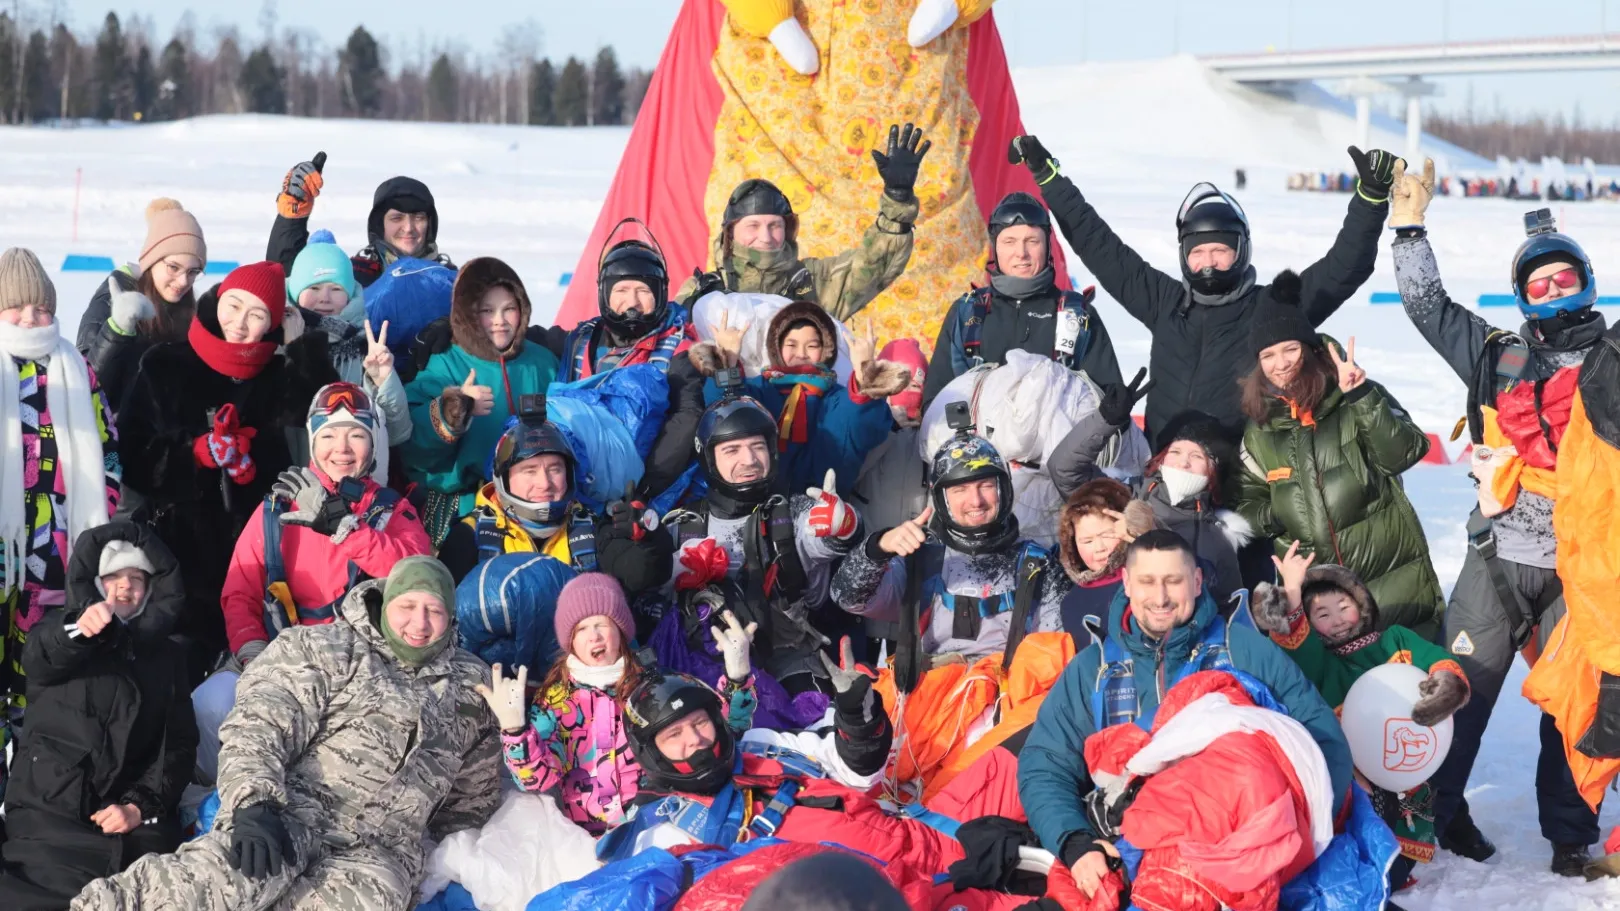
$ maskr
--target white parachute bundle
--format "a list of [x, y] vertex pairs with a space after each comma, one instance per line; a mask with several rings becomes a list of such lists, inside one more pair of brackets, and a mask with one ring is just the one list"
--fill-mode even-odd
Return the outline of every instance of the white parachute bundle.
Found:
[[[1063, 501], [1044, 466], [1054, 449], [1081, 419], [1094, 412], [1100, 403], [1100, 389], [1082, 372], [1072, 371], [1048, 357], [1016, 349], [1008, 352], [1006, 365], [983, 365], [956, 378], [937, 395], [923, 416], [919, 441], [919, 456], [927, 462], [953, 435], [945, 416], [945, 407], [954, 402], [968, 402], [977, 432], [992, 443], [1010, 466], [1015, 498], [1014, 510], [1024, 537], [1047, 546], [1055, 545]], [[1123, 480], [1140, 476], [1152, 454], [1142, 432], [1131, 424], [1099, 456], [1098, 464], [1109, 476]]]
[[[746, 377], [757, 377], [769, 366], [768, 331], [771, 320], [780, 310], [792, 302], [789, 298], [777, 295], [714, 291], [700, 298], [692, 305], [692, 323], [699, 339], [711, 342], [715, 340], [714, 330], [725, 322], [730, 328], [743, 330], [740, 359]], [[844, 324], [834, 319], [838, 332], [838, 357], [835, 368], [840, 383], [847, 385], [852, 368], [848, 353], [852, 335]]]
[[507, 790], [503, 804], [483, 828], [453, 833], [437, 846], [429, 858], [421, 895], [426, 902], [453, 882], [464, 887], [482, 911], [524, 911], [533, 897], [558, 885], [579, 879], [601, 867], [595, 856], [595, 839], [564, 816], [551, 797]]

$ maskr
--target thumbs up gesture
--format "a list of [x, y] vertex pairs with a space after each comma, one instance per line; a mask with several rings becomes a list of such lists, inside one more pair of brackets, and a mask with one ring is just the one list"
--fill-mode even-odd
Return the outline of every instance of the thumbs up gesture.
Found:
[[323, 186], [322, 171], [327, 157], [325, 152], [318, 152], [311, 161], [302, 162], [294, 166], [285, 176], [283, 186], [277, 200], [278, 213], [289, 219], [307, 219], [312, 212], [314, 203]]
[[914, 518], [886, 532], [879, 540], [879, 548], [889, 555], [902, 557], [909, 556], [921, 548], [927, 540], [927, 527], [934, 514], [933, 506], [929, 505], [924, 511]]
[[836, 491], [835, 470], [829, 469], [826, 474], [823, 486], [819, 488], [814, 487], [807, 489], [806, 494], [814, 503], [809, 514], [809, 525], [812, 532], [817, 538], [828, 538], [847, 539], [855, 534], [859, 526], [859, 515], [853, 508], [839, 498]]
[[460, 387], [462, 394], [473, 400], [473, 416], [485, 416], [493, 413], [494, 403], [494, 395], [492, 387], [478, 384], [476, 369], [471, 369], [466, 379]]

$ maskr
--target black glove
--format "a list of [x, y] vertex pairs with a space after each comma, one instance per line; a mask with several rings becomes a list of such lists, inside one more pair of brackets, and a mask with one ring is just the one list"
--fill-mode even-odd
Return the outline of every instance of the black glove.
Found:
[[838, 715], [857, 725], [872, 724], [875, 715], [880, 715], [883, 711], [881, 701], [872, 689], [874, 677], [869, 669], [855, 663], [850, 637], [843, 637], [840, 646], [841, 661], [836, 665], [823, 651], [819, 654], [835, 689], [833, 700]]
[[879, 173], [884, 181], [886, 194], [892, 199], [901, 202], [912, 200], [921, 162], [931, 147], [931, 141], [925, 141], [921, 130], [906, 122], [903, 129], [897, 125], [891, 125], [886, 153], [874, 149], [871, 153]]
[[[453, 335], [449, 317], [436, 320], [423, 329], [411, 345], [409, 362], [412, 366], [412, 378], [427, 366], [432, 356], [449, 349], [453, 343]], [[402, 376], [402, 381], [407, 381], [411, 378]]]
[[690, 309], [695, 302], [710, 293], [725, 290], [724, 282], [718, 272], [704, 272], [700, 269], [694, 268], [693, 278], [694, 282], [693, 290], [681, 301], [682, 305]]
[[1398, 157], [1389, 152], [1379, 149], [1374, 149], [1363, 152], [1355, 146], [1350, 146], [1347, 150], [1355, 165], [1359, 174], [1357, 185], [1358, 194], [1370, 203], [1379, 204], [1387, 202], [1394, 180], [1394, 167]]
[[650, 519], [645, 504], [628, 491], [627, 498], [609, 505], [609, 517], [599, 520], [596, 526], [597, 560], [599, 570], [616, 578], [628, 595], [632, 596], [655, 589], [668, 581], [673, 571], [675, 544], [667, 529], [659, 526], [655, 517]]
[[233, 816], [233, 832], [229, 859], [232, 867], [251, 879], [260, 879], [280, 875], [284, 863], [291, 865], [296, 859], [293, 845], [277, 808], [270, 804], [258, 804], [237, 809]]
[[1008, 159], [1011, 164], [1024, 164], [1035, 178], [1038, 185], [1044, 186], [1059, 174], [1059, 162], [1049, 153], [1035, 136], [1027, 135], [1013, 138], [1009, 146]]
[[1141, 367], [1129, 385], [1107, 384], [1102, 387], [1101, 401], [1098, 407], [1098, 414], [1113, 427], [1123, 427], [1131, 421], [1131, 413], [1136, 403], [1146, 396], [1157, 380], [1151, 380], [1142, 384], [1148, 370]]
[[1018, 869], [1020, 847], [1039, 847], [1039, 841], [1028, 826], [1002, 817], [990, 816], [962, 823], [955, 836], [965, 850], [966, 859], [952, 863], [948, 872], [956, 892], [976, 888], [1030, 895], [1043, 895], [1045, 891], [1045, 876], [1021, 875]]

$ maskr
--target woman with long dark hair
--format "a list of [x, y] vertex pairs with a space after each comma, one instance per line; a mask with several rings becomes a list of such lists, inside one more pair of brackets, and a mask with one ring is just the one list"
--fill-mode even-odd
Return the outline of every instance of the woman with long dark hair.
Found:
[[1240, 462], [1236, 508], [1260, 534], [1277, 539], [1279, 557], [1285, 553], [1283, 542], [1300, 541], [1300, 553], [1315, 552], [1318, 561], [1344, 565], [1363, 580], [1381, 608], [1380, 624], [1405, 626], [1430, 639], [1436, 634], [1444, 603], [1421, 525], [1403, 489], [1400, 475], [1421, 460], [1430, 447], [1426, 435], [1392, 396], [1355, 364], [1353, 338], [1347, 351], [1315, 332], [1298, 308], [1299, 278], [1287, 271], [1278, 276], [1250, 335], [1259, 362], [1241, 382], [1241, 400], [1247, 419]]

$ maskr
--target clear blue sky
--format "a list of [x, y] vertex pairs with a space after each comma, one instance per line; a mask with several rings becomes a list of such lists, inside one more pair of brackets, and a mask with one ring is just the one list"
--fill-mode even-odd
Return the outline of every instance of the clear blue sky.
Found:
[[[1009, 54], [1015, 64], [1039, 65], [1166, 56], [1176, 51], [1198, 54], [1355, 45], [1370, 45], [1597, 33], [1606, 6], [1609, 32], [1620, 34], [1620, 0], [1536, 0], [1529, 15], [1524, 0], [1398, 0], [1357, 4], [1302, 0], [1001, 0], [995, 9]], [[544, 54], [555, 57], [592, 54], [603, 44], [614, 44], [624, 63], [645, 66], [654, 64], [681, 3], [677, 0], [271, 0], [279, 27], [306, 27], [335, 48], [357, 24], [364, 24], [399, 54], [412, 56], [449, 42], [475, 54], [492, 54], [504, 29], [530, 19], [542, 27]], [[1620, 118], [1620, 71], [1444, 80], [1438, 108], [1461, 108], [1471, 87], [1476, 108], [1488, 110], [1498, 104], [1512, 112], [1579, 112], [1586, 121], [1613, 122]], [[235, 24], [249, 37], [261, 34], [262, 0], [148, 0], [132, 5], [125, 0], [23, 0], [23, 7], [47, 15], [53, 1], [79, 31], [93, 30], [109, 8], [149, 18], [164, 38], [188, 9], [192, 11], [200, 33], [208, 34], [214, 25]]]

